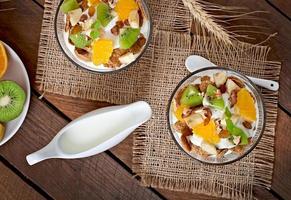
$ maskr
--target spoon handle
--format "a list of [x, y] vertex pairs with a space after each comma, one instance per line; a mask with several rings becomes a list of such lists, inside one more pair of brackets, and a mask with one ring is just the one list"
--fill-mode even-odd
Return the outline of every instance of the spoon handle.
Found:
[[273, 91], [278, 91], [279, 87], [279, 86], [278, 82], [270, 80], [262, 79], [248, 76], [248, 78], [252, 81], [257, 85]]

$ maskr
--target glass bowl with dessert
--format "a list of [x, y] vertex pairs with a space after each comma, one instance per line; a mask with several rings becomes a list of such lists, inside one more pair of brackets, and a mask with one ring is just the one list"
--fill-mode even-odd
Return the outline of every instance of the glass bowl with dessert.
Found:
[[263, 133], [265, 125], [265, 112], [262, 98], [256, 86], [245, 76], [240, 73], [230, 69], [221, 67], [209, 67], [194, 72], [182, 80], [175, 89], [170, 99], [168, 110], [168, 126], [172, 136], [177, 145], [191, 157], [204, 163], [211, 164], [227, 164], [239, 160], [245, 156], [255, 148]]
[[118, 71], [131, 65], [137, 61], [142, 55], [148, 46], [151, 35], [152, 25], [150, 14], [146, 3], [142, 0], [62, 0], [56, 12], [55, 23], [55, 31], [57, 40], [65, 55], [76, 65], [91, 71], [103, 73]]

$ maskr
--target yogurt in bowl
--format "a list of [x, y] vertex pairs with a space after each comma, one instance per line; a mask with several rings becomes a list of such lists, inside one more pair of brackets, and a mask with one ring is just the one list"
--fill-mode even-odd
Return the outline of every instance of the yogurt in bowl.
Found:
[[109, 1], [89, 0], [65, 0], [60, 3], [55, 18], [55, 30], [58, 43], [65, 54], [72, 62], [81, 67], [93, 71], [103, 73], [117, 71], [123, 69], [137, 61], [144, 52], [148, 45], [152, 30], [150, 14], [146, 5], [142, 0], [113, 0]]
[[262, 135], [265, 123], [265, 113], [262, 98], [255, 85], [243, 75], [235, 71], [226, 68], [216, 67], [211, 67], [194, 72], [179, 83], [171, 97], [168, 109], [168, 123], [170, 131], [174, 139], [180, 148], [193, 158], [205, 163], [212, 164], [225, 164], [233, 162], [240, 159], [246, 155], [256, 146]]

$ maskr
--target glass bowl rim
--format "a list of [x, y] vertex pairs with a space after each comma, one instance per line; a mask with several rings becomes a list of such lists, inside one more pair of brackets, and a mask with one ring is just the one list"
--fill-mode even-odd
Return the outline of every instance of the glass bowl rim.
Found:
[[69, 56], [65, 51], [59, 39], [57, 32], [57, 26], [58, 16], [60, 12], [60, 7], [64, 0], [61, 0], [58, 5], [54, 19], [54, 27], [55, 37], [60, 48], [62, 52], [69, 60], [72, 63], [83, 70], [89, 71], [98, 74], [112, 74], [117, 73], [121, 71], [126, 70], [133, 65], [138, 62], [145, 52], [151, 42], [153, 30], [153, 25], [151, 13], [148, 5], [146, 1], [145, 0], [141, 0], [142, 3], [145, 9], [148, 14], [149, 28], [149, 35], [146, 43], [143, 49], [134, 61], [123, 67], [110, 71], [103, 71], [105, 72], [95, 70], [88, 68], [86, 68], [80, 65], [76, 62], [75, 63], [74, 59]]
[[[171, 94], [171, 95], [168, 101], [166, 116], [167, 118], [167, 126], [171, 136], [175, 143], [178, 147], [181, 150], [185, 153], [191, 158], [204, 164], [210, 165], [214, 165], [218, 166], [221, 165], [225, 165], [233, 163], [243, 158], [249, 154], [257, 145], [261, 139], [263, 134], [265, 130], [266, 117], [266, 113], [264, 100], [261, 93], [256, 85], [245, 75], [233, 69], [232, 69], [225, 67], [215, 66], [211, 66], [196, 70], [192, 72], [181, 80], [177, 85]], [[230, 71], [238, 74], [247, 80], [248, 82], [254, 89], [257, 93], [260, 101], [262, 102], [263, 114], [262, 120], [263, 120], [261, 132], [260, 132], [258, 137], [255, 143], [252, 144], [247, 151], [240, 155], [236, 158], [235, 159], [224, 162], [216, 162], [218, 163], [204, 161], [199, 159], [192, 156], [186, 151], [184, 149], [175, 138], [170, 122], [170, 113], [172, 101], [173, 100], [176, 93], [182, 84], [188, 80], [191, 77], [199, 73], [208, 70], [217, 70]]]

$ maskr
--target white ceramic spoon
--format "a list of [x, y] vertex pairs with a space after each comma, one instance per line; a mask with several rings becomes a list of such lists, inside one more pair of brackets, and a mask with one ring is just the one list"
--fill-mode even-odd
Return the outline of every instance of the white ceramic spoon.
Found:
[[[188, 70], [188, 71], [193, 72], [199, 69], [202, 69], [207, 67], [216, 66], [215, 64], [208, 60], [203, 57], [196, 55], [192, 55], [188, 57], [185, 62], [185, 65]], [[247, 76], [249, 79], [257, 85], [273, 91], [278, 91], [279, 87], [279, 83], [274, 81], [263, 79]]]
[[122, 141], [139, 126], [147, 121], [151, 118], [152, 112], [151, 108], [147, 102], [140, 101], [131, 104], [118, 106], [114, 106], [98, 109], [89, 113], [88, 113], [73, 121], [63, 128], [53, 139], [49, 144], [40, 150], [27, 156], [27, 162], [31, 165], [35, 164], [46, 159], [55, 158], [59, 158], [70, 159], [88, 157], [100, 153], [109, 149], [118, 144]]

